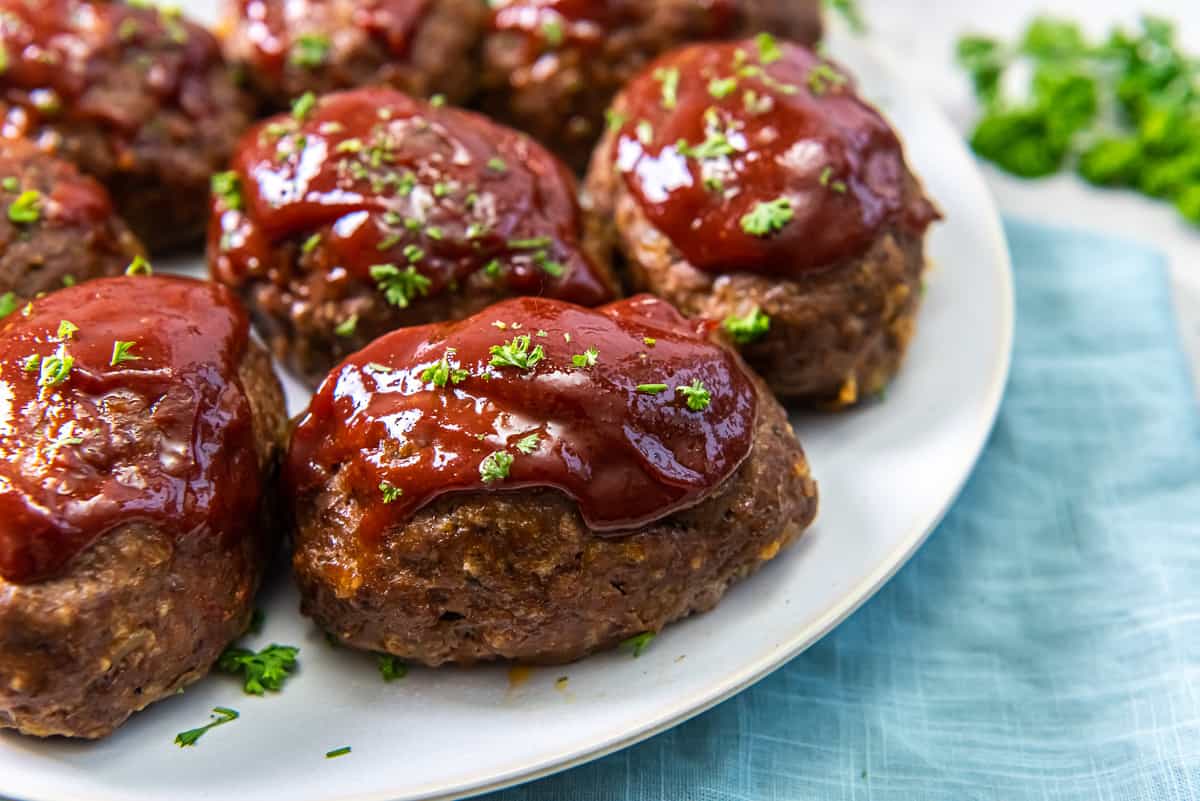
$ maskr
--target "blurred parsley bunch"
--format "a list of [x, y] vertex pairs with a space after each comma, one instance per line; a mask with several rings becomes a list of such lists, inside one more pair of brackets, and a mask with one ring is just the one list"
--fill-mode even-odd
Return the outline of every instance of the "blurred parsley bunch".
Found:
[[[1091, 44], [1076, 23], [1049, 17], [1035, 18], [1015, 47], [977, 34], [962, 37], [957, 44], [957, 60], [968, 72], [985, 111], [970, 140], [976, 153], [1014, 174], [1030, 178], [1050, 175], [1071, 164], [1085, 180], [1097, 185], [1131, 187], [1147, 195], [1171, 201], [1185, 218], [1200, 225], [1200, 63], [1180, 50], [1172, 23], [1147, 15], [1137, 32], [1116, 28], [1102, 44]], [[1018, 101], [1005, 96], [1006, 74], [1016, 68], [1029, 68], [1031, 77], [1028, 95]]]

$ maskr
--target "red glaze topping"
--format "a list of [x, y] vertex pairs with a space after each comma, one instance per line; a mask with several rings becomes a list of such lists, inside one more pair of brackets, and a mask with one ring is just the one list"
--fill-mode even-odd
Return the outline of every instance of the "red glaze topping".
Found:
[[696, 268], [715, 273], [745, 271], [787, 277], [825, 268], [862, 254], [883, 230], [895, 226], [921, 234], [938, 215], [908, 171], [899, 139], [882, 116], [855, 94], [852, 82], [837, 67], [804, 48], [763, 37], [749, 42], [695, 45], [678, 50], [654, 62], [629, 85], [615, 107], [620, 123], [612, 156], [643, 211]]
[[[524, 32], [551, 48], [563, 42], [584, 45], [601, 45], [607, 32], [635, 23], [651, 15], [650, 3], [645, 0], [492, 0], [493, 11], [491, 25], [494, 30]], [[696, 0], [692, 13], [703, 17], [712, 36], [728, 35], [737, 22], [737, 0]]]
[[735, 471], [751, 450], [758, 396], [750, 377], [733, 353], [707, 339], [707, 326], [684, 320], [669, 304], [646, 295], [592, 310], [545, 299], [523, 298], [503, 302], [467, 320], [395, 330], [345, 361], [322, 384], [293, 436], [288, 467], [292, 490], [302, 493], [320, 488], [336, 473], [354, 496], [366, 499], [360, 533], [364, 542], [378, 543], [384, 532], [441, 495], [462, 491], [506, 491], [532, 487], [555, 487], [576, 500], [586, 524], [598, 531], [615, 533], [641, 526], [700, 502]]
[[328, 34], [350, 26], [359, 29], [380, 42], [398, 59], [406, 56], [415, 31], [426, 11], [430, 0], [238, 0], [238, 12], [247, 25], [247, 34], [255, 49], [255, 67], [278, 77], [289, 62], [312, 69], [320, 68], [332, 43]]
[[345, 273], [373, 285], [372, 267], [387, 265], [400, 271], [415, 271], [418, 279], [406, 282], [402, 304], [452, 288], [482, 268], [517, 294], [541, 294], [586, 305], [597, 305], [613, 298], [604, 277], [580, 248], [581, 216], [574, 194], [574, 181], [563, 166], [530, 139], [469, 112], [435, 106], [389, 89], [362, 89], [325, 96], [297, 120], [296, 115], [276, 117], [251, 130], [242, 141], [233, 164], [241, 196], [217, 198], [209, 236], [214, 275], [226, 283], [239, 284], [249, 275], [267, 276], [284, 286], [294, 265], [273, 256], [285, 240], [320, 248], [326, 269]]
[[243, 536], [253, 527], [261, 484], [249, 403], [237, 380], [237, 368], [248, 342], [248, 319], [227, 288], [180, 278], [122, 277], [96, 280], [50, 294], [6, 318], [0, 326], [0, 576], [11, 582], [31, 582], [59, 574], [70, 560], [107, 531], [130, 521], [158, 522], [182, 536]]
[[5, 109], [3, 135], [11, 137], [29, 134], [42, 122], [87, 121], [100, 123], [131, 136], [150, 118], [144, 103], [114, 101], [115, 86], [126, 96], [154, 98], [155, 107], [172, 105], [193, 118], [203, 118], [214, 109], [207, 81], [210, 68], [221, 61], [218, 43], [206, 30], [184, 21], [177, 11], [136, 8], [120, 3], [83, 0], [0, 0], [0, 41], [9, 62], [0, 79]]

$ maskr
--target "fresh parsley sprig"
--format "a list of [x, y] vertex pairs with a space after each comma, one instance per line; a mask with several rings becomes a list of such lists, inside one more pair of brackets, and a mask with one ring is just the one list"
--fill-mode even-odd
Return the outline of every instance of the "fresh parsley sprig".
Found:
[[244, 676], [244, 692], [253, 695], [264, 695], [267, 690], [278, 692], [296, 667], [299, 648], [292, 646], [284, 646], [272, 644], [257, 653], [248, 649], [233, 647], [227, 648], [218, 661], [218, 669], [226, 673]]

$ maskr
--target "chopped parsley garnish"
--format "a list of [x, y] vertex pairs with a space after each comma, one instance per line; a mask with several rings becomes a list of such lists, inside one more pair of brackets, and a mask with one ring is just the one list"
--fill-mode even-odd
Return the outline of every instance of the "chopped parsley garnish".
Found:
[[630, 649], [634, 658], [638, 658], [646, 650], [656, 635], [651, 632], [645, 632], [628, 639], [620, 643], [621, 647]]
[[77, 282], [76, 278], [71, 274], [65, 274], [61, 280], [62, 285], [67, 288], [75, 286]]
[[713, 78], [708, 85], [708, 91], [710, 95], [716, 99], [724, 99], [736, 91], [738, 84], [737, 78], [733, 77], [723, 78]]
[[430, 105], [436, 108], [440, 108], [446, 106], [447, 100], [445, 94], [437, 93], [430, 97]]
[[132, 341], [127, 341], [115, 340], [110, 362], [110, 366], [117, 366], [123, 362], [139, 360], [142, 358], [130, 352], [136, 343]]
[[653, 77], [662, 84], [661, 93], [661, 106], [667, 110], [675, 109], [678, 103], [678, 91], [680, 79], [680, 70], [676, 67], [665, 68], [659, 67], [654, 72]]
[[359, 317], [356, 313], [351, 315], [342, 321], [335, 327], [334, 332], [336, 335], [343, 338], [353, 336], [356, 330], [359, 321]]
[[820, 184], [829, 188], [835, 192], [842, 194], [846, 193], [847, 187], [844, 181], [833, 179], [834, 169], [830, 166], [826, 166], [822, 171], [819, 178]]
[[711, 395], [701, 380], [695, 379], [690, 386], [683, 386], [677, 387], [676, 392], [683, 395], [687, 406], [693, 411], [702, 411], [708, 408], [711, 402]]
[[553, 243], [550, 237], [537, 237], [536, 238], [514, 239], [508, 241], [507, 246], [513, 250], [534, 250], [548, 247]]
[[784, 57], [775, 38], [768, 33], [759, 33], [755, 38], [755, 42], [759, 53], [760, 61], [764, 64], [770, 64]]
[[747, 113], [755, 115], [763, 114], [771, 110], [774, 103], [773, 99], [768, 95], [759, 95], [755, 90], [746, 90], [743, 94], [743, 105]]
[[536, 432], [521, 439], [516, 445], [517, 450], [526, 455], [530, 455], [536, 451], [539, 445], [540, 437]]
[[551, 48], [557, 48], [563, 43], [565, 36], [562, 23], [556, 19], [547, 19], [541, 26], [542, 37]]
[[727, 134], [719, 128], [720, 121], [719, 116], [715, 108], [711, 108], [705, 113], [706, 127], [706, 139], [696, 146], [692, 146], [682, 139], [676, 143], [676, 150], [686, 157], [695, 158], [699, 160], [715, 159], [735, 153], [737, 149], [729, 139]]
[[[65, 382], [69, 377], [74, 361], [73, 357], [67, 353], [64, 347], [60, 345], [54, 354], [40, 359], [40, 372], [38, 383], [42, 387], [54, 386]], [[29, 369], [28, 359], [25, 368]]]
[[211, 176], [211, 188], [213, 195], [220, 199], [225, 208], [232, 210], [240, 210], [243, 203], [240, 186], [240, 180], [236, 172], [231, 170], [216, 173]]
[[351, 753], [352, 749], [350, 746], [344, 746], [327, 752], [326, 751], [325, 758], [330, 759], [340, 757]]
[[576, 354], [572, 356], [572, 362], [575, 367], [584, 368], [593, 366], [597, 363], [599, 354], [598, 348], [591, 347], [580, 354]]
[[423, 296], [427, 294], [431, 284], [430, 280], [416, 271], [411, 265], [402, 270], [391, 263], [370, 266], [370, 275], [377, 283], [379, 290], [384, 292], [386, 300], [392, 305], [402, 308], [407, 308], [412, 300], [419, 295]]
[[379, 484], [379, 488], [382, 494], [384, 504], [391, 504], [400, 498], [403, 494], [403, 489], [392, 484], [385, 480]]
[[410, 243], [403, 248], [402, 253], [407, 261], [411, 263], [416, 263], [421, 261], [425, 256], [425, 251], [419, 246]]
[[68, 320], [61, 320], [56, 335], [59, 340], [70, 340], [79, 330], [77, 326]]
[[791, 201], [784, 196], [775, 200], [766, 202], [758, 202], [752, 210], [741, 218], [740, 223], [742, 228], [747, 234], [758, 237], [766, 237], [781, 230], [793, 219], [794, 213]]
[[257, 653], [247, 649], [232, 647], [226, 649], [221, 655], [217, 664], [221, 671], [230, 674], [244, 676], [244, 691], [248, 694], [263, 696], [267, 690], [279, 691], [297, 664], [297, 655], [299, 651], [297, 647], [272, 644]]
[[30, 189], [24, 191], [9, 205], [7, 214], [10, 221], [20, 224], [28, 224], [37, 222], [40, 217], [41, 203], [41, 194], [38, 190]]
[[9, 192], [17, 192], [20, 188], [20, 181], [14, 176], [6, 176], [0, 183], [0, 187]]
[[658, 341], [655, 338], [649, 337], [643, 337], [643, 343], [649, 347], [654, 347]]
[[483, 269], [484, 273], [490, 277], [494, 278], [499, 277], [502, 271], [502, 266], [499, 259], [493, 259], [486, 264]]
[[521, 369], [531, 369], [545, 357], [544, 349], [540, 344], [530, 349], [531, 339], [530, 335], [521, 335], [516, 337], [508, 343], [501, 345], [495, 345], [490, 348], [491, 358], [490, 362], [491, 366], [500, 367], [513, 367]]
[[723, 320], [723, 326], [737, 344], [749, 344], [762, 338], [770, 329], [770, 317], [762, 311], [760, 307], [756, 306], [743, 317], [732, 315]]
[[807, 83], [812, 94], [820, 96], [826, 94], [831, 88], [843, 86], [848, 79], [826, 63], [821, 63], [810, 69], [807, 78]]
[[561, 278], [566, 274], [567, 268], [561, 262], [551, 259], [543, 252], [539, 252], [535, 257], [534, 261], [540, 269], [549, 275], [555, 278]]
[[126, 276], [149, 276], [153, 274], [153, 269], [151, 264], [147, 259], [140, 255], [136, 255], [127, 267], [125, 273]]
[[205, 733], [211, 729], [237, 719], [239, 715], [238, 711], [225, 707], [214, 707], [213, 712], [216, 719], [206, 725], [177, 734], [173, 742], [181, 747], [193, 746]]
[[650, 145], [654, 137], [654, 130], [652, 125], [649, 121], [643, 120], [638, 122], [636, 129], [636, 134], [639, 141], [644, 145]]
[[22, 370], [25, 372], [33, 372], [38, 371], [42, 357], [38, 354], [31, 354], [22, 361]]
[[841, 15], [851, 30], [857, 34], [864, 33], [867, 29], [860, 9], [856, 0], [826, 0], [826, 4], [836, 12]]
[[376, 653], [375, 655], [377, 666], [382, 677], [385, 682], [389, 682], [404, 678], [408, 672], [408, 666], [394, 655], [385, 653]]
[[316, 104], [317, 100], [313, 92], [307, 91], [295, 100], [292, 105], [291, 112], [293, 118], [299, 121], [305, 120]]
[[452, 348], [448, 348], [440, 360], [424, 369], [420, 375], [420, 380], [424, 383], [431, 383], [438, 387], [444, 388], [448, 383], [457, 384], [467, 379], [469, 375], [468, 370], [451, 366], [449, 359], [456, 351]]
[[302, 253], [306, 254], [310, 254], [318, 247], [322, 240], [322, 235], [319, 233], [314, 233], [303, 242], [301, 248]]
[[292, 64], [310, 69], [318, 67], [325, 63], [330, 47], [330, 40], [325, 36], [314, 34], [303, 34], [297, 38], [291, 49], [289, 59]]
[[0, 295], [0, 320], [13, 313], [18, 306], [15, 294], [12, 290]]
[[480, 464], [479, 472], [484, 483], [491, 483], [505, 479], [509, 476], [511, 466], [514, 460], [512, 455], [504, 451], [497, 451], [488, 455]]
[[641, 384], [636, 387], [636, 391], [643, 394], [658, 395], [668, 390], [670, 388], [665, 384], [658, 383], [656, 384]]
[[614, 132], [622, 128], [627, 120], [627, 116], [623, 113], [619, 112], [612, 108], [608, 108], [605, 112], [606, 123], [608, 130]]
[[507, 172], [508, 168], [507, 163], [501, 158], [499, 156], [490, 158], [487, 164], [488, 169], [496, 172], [503, 173]]

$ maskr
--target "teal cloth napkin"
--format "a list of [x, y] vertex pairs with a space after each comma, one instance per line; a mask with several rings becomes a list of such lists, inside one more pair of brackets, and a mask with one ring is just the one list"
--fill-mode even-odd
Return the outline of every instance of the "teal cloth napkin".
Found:
[[1141, 245], [1085, 233], [1010, 221], [1008, 234], [1016, 269], [1018, 320], [1013, 371], [998, 424], [976, 472], [946, 520], [907, 566], [872, 600], [830, 635], [758, 685], [692, 721], [630, 749], [560, 775], [488, 797], [493, 801], [788, 801], [838, 799], [970, 801], [1194, 801], [1200, 798], [1200, 411], [1175, 329], [1163, 259]]

